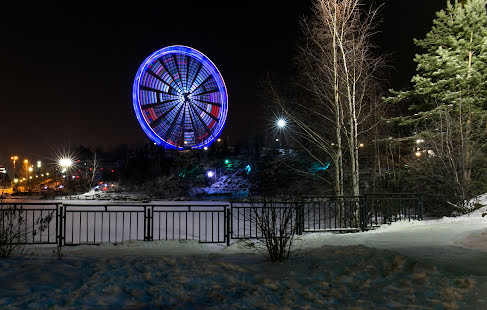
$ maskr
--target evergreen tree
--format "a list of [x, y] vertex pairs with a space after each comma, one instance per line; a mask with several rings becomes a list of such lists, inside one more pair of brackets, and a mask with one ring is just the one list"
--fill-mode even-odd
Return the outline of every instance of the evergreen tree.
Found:
[[[408, 91], [392, 91], [393, 95], [385, 100], [394, 103], [408, 103], [411, 114], [393, 119], [410, 131], [410, 137], [424, 142], [422, 146], [415, 145], [414, 153], [419, 159], [410, 160], [408, 167], [412, 172], [415, 168], [415, 178], [421, 183], [434, 183], [437, 191], [442, 188], [449, 191], [446, 196], [443, 191], [441, 195], [448, 204], [457, 208], [464, 208], [467, 199], [485, 189], [485, 180], [477, 172], [486, 167], [484, 150], [487, 135], [485, 126], [487, 101], [487, 21], [486, 0], [467, 0], [462, 2], [448, 0], [446, 9], [438, 12], [431, 31], [422, 40], [415, 40], [415, 44], [424, 50], [423, 54], [416, 55], [414, 60], [417, 64], [417, 74], [412, 78], [413, 88]], [[430, 188], [423, 184], [424, 189]]]

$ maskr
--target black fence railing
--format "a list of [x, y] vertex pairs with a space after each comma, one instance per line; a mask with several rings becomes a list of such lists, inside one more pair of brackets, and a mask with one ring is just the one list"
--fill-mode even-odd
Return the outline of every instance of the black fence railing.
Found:
[[286, 234], [290, 232], [294, 232], [300, 234], [302, 230], [300, 223], [302, 223], [301, 201], [268, 201], [264, 201], [231, 202], [230, 211], [231, 224], [230, 231], [232, 239], [243, 239], [262, 238], [265, 231], [270, 225]]
[[16, 202], [14, 203], [0, 203], [0, 243], [19, 244], [57, 244], [57, 237], [59, 233], [58, 220], [58, 215], [60, 203], [28, 203]]
[[[97, 244], [106, 242], [117, 243], [132, 240], [146, 241], [161, 240], [196, 240], [202, 243], [223, 243], [230, 244], [230, 239], [243, 239], [262, 238], [265, 234], [286, 235], [292, 233], [336, 231], [356, 231], [373, 229], [383, 224], [406, 220], [423, 220], [422, 197], [414, 194], [371, 194], [357, 197], [306, 197], [291, 201], [233, 201], [228, 204], [181, 204], [175, 203], [171, 205], [159, 204], [118, 204], [96, 203], [91, 204], [51, 203], [0, 203], [0, 244], [7, 242], [18, 244], [56, 244], [60, 246], [68, 245]], [[1, 237], [16, 231], [16, 240], [8, 240]], [[270, 225], [274, 231], [268, 230]]]

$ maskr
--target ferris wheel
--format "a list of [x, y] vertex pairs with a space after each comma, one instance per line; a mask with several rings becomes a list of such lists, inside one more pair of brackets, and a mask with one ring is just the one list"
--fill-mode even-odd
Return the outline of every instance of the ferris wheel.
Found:
[[150, 55], [140, 66], [133, 85], [133, 105], [136, 116], [142, 128], [149, 138], [156, 144], [175, 149], [202, 148], [211, 144], [220, 135], [226, 120], [228, 108], [226, 87], [222, 77], [215, 65], [202, 53], [192, 48], [184, 46], [170, 46], [161, 49]]

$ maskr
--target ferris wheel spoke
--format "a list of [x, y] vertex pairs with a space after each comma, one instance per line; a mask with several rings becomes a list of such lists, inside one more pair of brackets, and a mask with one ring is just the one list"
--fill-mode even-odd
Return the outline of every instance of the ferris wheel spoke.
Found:
[[185, 124], [186, 108], [186, 104], [187, 103], [183, 104], [183, 113], [182, 118], [180, 123], [180, 127], [176, 136], [177, 146], [184, 146], [184, 140]]
[[[190, 105], [191, 111], [189, 111], [189, 114], [193, 130], [194, 135], [196, 140], [202, 140], [195, 137], [201, 137], [200, 130], [199, 130], [200, 128], [196, 126], [193, 118], [194, 110]], [[190, 112], [193, 111], [193, 113]]]
[[[204, 141], [203, 136], [203, 132], [201, 132], [201, 129], [205, 129], [209, 136], [211, 136], [211, 134], [210, 129], [196, 112], [193, 106], [190, 105], [191, 111], [194, 112], [189, 114], [191, 118], [191, 123], [193, 126], [193, 132], [197, 133], [195, 138], [198, 142], [199, 143]], [[197, 119], [204, 126], [199, 126], [195, 123]]]
[[172, 96], [176, 96], [179, 94], [174, 94], [160, 90], [145, 86], [140, 86], [140, 88], [141, 90], [155, 92], [160, 94], [164, 94]]
[[[179, 85], [176, 81], [176, 80], [173, 76], [171, 72], [168, 68], [164, 62], [160, 57], [158, 60], [161, 65], [162, 65], [164, 69], [168, 74], [171, 78], [174, 83], [179, 87]], [[182, 90], [180, 89], [177, 91], [182, 92]]]
[[204, 103], [212, 105], [219, 107], [221, 107], [221, 104], [219, 103], [208, 101], [200, 99], [194, 98], [192, 99], [203, 103]]
[[184, 107], [184, 105], [181, 105], [181, 106], [177, 112], [175, 117], [171, 123], [169, 127], [166, 131], [164, 135], [164, 140], [167, 140], [168, 135], [173, 131], [174, 127], [176, 124], [178, 119], [181, 112]]
[[178, 100], [180, 99], [175, 98], [177, 99], [166, 100], [161, 102], [157, 102], [150, 104], [142, 105], [141, 108], [145, 110], [152, 108], [168, 103]]
[[198, 108], [206, 114], [211, 118], [217, 122], [218, 122], [218, 118], [213, 115], [204, 109], [202, 108], [198, 105], [193, 105], [196, 106]]
[[188, 83], [189, 67], [189, 58], [186, 54], [185, 56], [186, 69], [185, 82], [185, 86], [184, 84], [186, 91], [188, 91]]
[[208, 134], [209, 136], [213, 136], [211, 130], [206, 123], [202, 118], [196, 111], [193, 105], [190, 106], [193, 111], [202, 125], [203, 125], [203, 127]]
[[184, 86], [182, 82], [182, 78], [179, 66], [176, 55], [174, 54], [172, 54], [172, 59], [175, 64], [176, 70], [178, 74], [179, 79], [178, 80], [180, 81], [181, 91], [185, 91]]
[[208, 90], [200, 93], [194, 94], [192, 95], [195, 96], [205, 95], [207, 94], [216, 93], [220, 91], [217, 89], [210, 89], [212, 90]]
[[193, 92], [200, 88], [202, 86], [212, 78], [213, 78], [212, 75], [209, 75], [206, 79], [197, 86], [193, 91]]
[[200, 63], [198, 63], [198, 67], [196, 72], [190, 84], [189, 83], [190, 88], [194, 83], [200, 72], [202, 68], [202, 64]]
[[173, 110], [178, 106], [176, 105], [175, 105], [168, 110], [162, 114], [155, 120], [150, 123], [150, 127], [153, 128], [159, 125], [162, 120]]
[[149, 74], [155, 78], [160, 81], [171, 89], [172, 89], [177, 92], [179, 91], [165, 81], [159, 76], [155, 73], [152, 70], [148, 69], [147, 72]]

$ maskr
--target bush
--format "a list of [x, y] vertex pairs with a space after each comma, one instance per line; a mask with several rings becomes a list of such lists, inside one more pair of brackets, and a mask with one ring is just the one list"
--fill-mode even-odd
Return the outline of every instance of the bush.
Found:
[[25, 244], [32, 242], [36, 234], [45, 230], [48, 226], [53, 216], [54, 211], [44, 217], [39, 217], [32, 223], [31, 221], [27, 221], [27, 211], [16, 205], [0, 204], [0, 257], [4, 258], [9, 257], [15, 254], [20, 255], [23, 253]]

